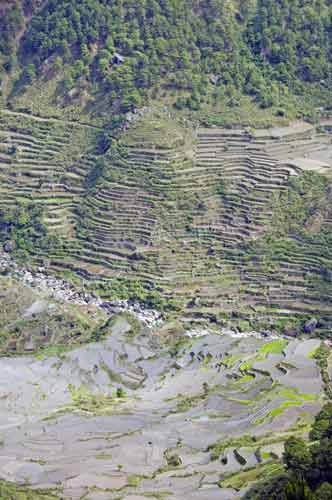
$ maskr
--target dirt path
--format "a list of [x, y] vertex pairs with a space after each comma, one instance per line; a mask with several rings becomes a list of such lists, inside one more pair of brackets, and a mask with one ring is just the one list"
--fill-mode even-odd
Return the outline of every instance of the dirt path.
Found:
[[97, 130], [102, 131], [104, 128], [93, 125], [77, 121], [64, 120], [55, 117], [47, 118], [34, 115], [28, 113], [13, 111], [6, 108], [0, 109], [0, 113], [2, 113], [14, 116], [20, 116], [32, 119], [37, 121], [44, 122], [55, 122], [67, 125], [79, 126], [85, 128]]

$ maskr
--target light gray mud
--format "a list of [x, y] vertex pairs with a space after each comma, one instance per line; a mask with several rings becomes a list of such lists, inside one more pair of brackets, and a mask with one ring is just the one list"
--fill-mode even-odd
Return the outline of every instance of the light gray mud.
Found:
[[[56, 357], [40, 359], [33, 357], [0, 358], [0, 438], [3, 442], [0, 460], [0, 477], [7, 480], [29, 484], [33, 487], [57, 487], [62, 498], [92, 500], [137, 500], [151, 497], [193, 500], [233, 499], [242, 492], [218, 487], [218, 482], [228, 475], [257, 464], [256, 447], [227, 446], [223, 454], [228, 460], [215, 459], [207, 448], [215, 442], [252, 434], [258, 436], [277, 435], [304, 420], [310, 420], [322, 405], [322, 381], [314, 360], [308, 355], [320, 342], [309, 340], [291, 340], [280, 354], [263, 353], [261, 347], [272, 340], [253, 337], [233, 338], [229, 335], [213, 333], [200, 337], [188, 337], [175, 349], [161, 346], [149, 330], [134, 338], [127, 335], [131, 327], [123, 317], [114, 322], [112, 335], [102, 342], [84, 346]], [[233, 452], [235, 447], [246, 463], [241, 465]], [[283, 450], [280, 444], [273, 449]], [[280, 371], [280, 362], [285, 368]]]

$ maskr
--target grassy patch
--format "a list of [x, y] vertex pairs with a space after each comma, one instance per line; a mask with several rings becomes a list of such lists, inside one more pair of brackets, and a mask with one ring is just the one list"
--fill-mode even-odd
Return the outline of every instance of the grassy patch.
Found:
[[315, 356], [316, 362], [320, 369], [326, 395], [331, 399], [332, 397], [332, 390], [330, 377], [328, 367], [329, 363], [329, 359], [331, 355], [331, 347], [322, 342], [318, 350], [316, 351]]
[[237, 398], [233, 397], [225, 397], [226, 400], [238, 403], [245, 405], [250, 405], [252, 402], [252, 400], [242, 399]]
[[240, 355], [230, 355], [223, 358], [222, 363], [224, 365], [228, 368], [232, 368], [236, 363], [238, 361], [242, 358], [241, 357]]
[[253, 359], [252, 359], [245, 361], [241, 364], [239, 368], [240, 372], [245, 372], [252, 369], [254, 362], [258, 360], [259, 359], [255, 358]]
[[256, 378], [252, 375], [248, 374], [245, 375], [244, 375], [239, 379], [237, 381], [238, 384], [242, 384], [250, 382]]
[[0, 499], [3, 500], [58, 500], [59, 498], [56, 494], [48, 490], [31, 490], [24, 486], [18, 486], [12, 483], [9, 483], [4, 481], [0, 481]]
[[211, 459], [216, 460], [224, 453], [226, 449], [231, 447], [238, 448], [249, 446], [250, 447], [255, 446], [257, 441], [253, 436], [245, 435], [238, 438], [234, 438], [228, 439], [227, 438], [218, 440], [217, 442], [212, 444], [208, 446], [207, 451], [211, 452]]
[[278, 396], [280, 396], [286, 399], [292, 400], [295, 401], [302, 401], [300, 402], [309, 401], [314, 401], [318, 398], [315, 394], [305, 393], [299, 392], [294, 389], [290, 388], [284, 388], [278, 392]]
[[280, 415], [287, 409], [294, 406], [301, 406], [302, 402], [298, 401], [288, 401], [284, 403], [282, 403], [280, 407], [273, 410], [269, 413], [269, 416], [273, 418], [279, 415]]
[[315, 359], [318, 352], [320, 348], [320, 346], [317, 347], [311, 351], [309, 352], [307, 357], [310, 359]]
[[65, 414], [73, 412], [82, 412], [90, 415], [103, 416], [118, 414], [124, 414], [128, 413], [124, 409], [120, 409], [119, 406], [126, 401], [126, 397], [118, 397], [120, 391], [115, 391], [114, 396], [102, 394], [93, 394], [84, 386], [76, 387], [70, 384], [68, 388], [70, 392], [72, 403], [57, 410], [43, 420], [52, 420]]
[[135, 475], [129, 475], [127, 478], [128, 486], [133, 487], [138, 487], [143, 478], [143, 476]]
[[275, 474], [279, 473], [283, 470], [283, 466], [278, 463], [267, 463], [254, 468], [236, 473], [218, 483], [220, 488], [233, 488], [239, 490], [247, 486], [251, 483], [258, 480], [267, 479]]
[[193, 396], [181, 396], [181, 398], [177, 403], [176, 409], [173, 411], [176, 413], [181, 413], [185, 412], [189, 410], [193, 407], [198, 405], [200, 402], [204, 401], [205, 397], [204, 394], [201, 393]]
[[[290, 388], [283, 388], [278, 390], [273, 394], [273, 398], [282, 398], [286, 400], [277, 407], [272, 410], [266, 415], [256, 420], [255, 423], [257, 425], [264, 423], [267, 419], [272, 418], [272, 419], [282, 414], [289, 408], [297, 406], [302, 406], [304, 403], [316, 401], [318, 397], [314, 394], [307, 393], [303, 393], [299, 392], [294, 389]], [[272, 394], [270, 398], [272, 398]]]
[[112, 455], [110, 454], [99, 454], [98, 456], [97, 454], [95, 458], [99, 460], [110, 460], [112, 459]]
[[78, 409], [82, 411], [100, 415], [106, 415], [110, 413], [110, 411], [112, 415], [114, 411], [114, 406], [125, 401], [125, 397], [120, 398], [116, 396], [112, 397], [108, 395], [100, 394], [93, 394], [84, 386], [77, 388], [69, 384], [69, 390], [71, 395], [73, 406]]
[[253, 358], [245, 361], [240, 365], [239, 369], [242, 373], [252, 369], [255, 362], [263, 361], [270, 354], [281, 354], [287, 345], [287, 341], [283, 339], [277, 339], [262, 345], [259, 349], [258, 354]]
[[143, 146], [147, 147], [149, 139], [154, 147], [158, 146], [161, 149], [167, 149], [184, 146], [187, 139], [188, 132], [180, 126], [178, 121], [171, 120], [164, 114], [158, 114], [156, 113], [142, 118], [124, 134], [122, 135], [121, 142], [124, 146]]
[[263, 355], [265, 357], [269, 354], [281, 354], [284, 350], [287, 345], [287, 341], [283, 339], [277, 339], [265, 344], [259, 349], [259, 353]]
[[35, 354], [35, 358], [39, 360], [40, 360], [51, 357], [56, 357], [61, 359], [64, 355], [65, 353], [78, 346], [78, 345], [79, 344], [75, 345], [55, 344], [57, 345], [50, 345], [43, 347], [40, 348]]

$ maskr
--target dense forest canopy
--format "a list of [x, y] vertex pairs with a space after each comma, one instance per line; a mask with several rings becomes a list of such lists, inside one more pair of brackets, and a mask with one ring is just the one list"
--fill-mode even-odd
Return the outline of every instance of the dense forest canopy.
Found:
[[[262, 107], [270, 107], [281, 88], [301, 91], [304, 83], [328, 86], [331, 78], [332, 45], [332, 6], [330, 0], [246, 0], [240, 3], [233, 0], [106, 0], [49, 0], [41, 5], [29, 24], [21, 42], [19, 57], [22, 69], [22, 79], [29, 83], [46, 66], [53, 65], [55, 73], [65, 62], [72, 67], [64, 82], [66, 91], [70, 91], [77, 83], [90, 91], [107, 93], [114, 107], [126, 111], [141, 105], [151, 89], [156, 96], [161, 91], [176, 95], [175, 106], [199, 109], [206, 98], [208, 85], [214, 85], [216, 98], [235, 91], [253, 96]], [[4, 64], [9, 67], [14, 48], [15, 34], [22, 28], [22, 15], [31, 11], [39, 2], [24, 1], [21, 10], [18, 3], [9, 8], [0, 22], [0, 51], [5, 55]]]

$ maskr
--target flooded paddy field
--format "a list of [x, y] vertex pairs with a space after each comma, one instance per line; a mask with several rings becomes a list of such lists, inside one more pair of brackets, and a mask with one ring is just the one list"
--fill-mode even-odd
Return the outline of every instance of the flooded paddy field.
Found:
[[181, 500], [239, 499], [252, 479], [246, 471], [256, 470], [264, 476], [276, 468], [289, 432], [305, 434], [311, 421], [323, 403], [323, 388], [320, 372], [313, 355], [320, 344], [319, 340], [270, 339], [251, 335], [238, 337], [211, 331], [201, 336], [185, 336], [172, 346], [165, 346], [157, 335], [146, 329], [134, 333], [126, 316], [120, 315], [113, 321], [111, 333], [103, 341], [89, 344], [53, 355], [12, 356], [0, 358], [0, 438], [2, 442], [0, 461], [0, 478], [36, 488], [53, 488], [60, 498], [90, 500], [143, 500], [149, 498]]

